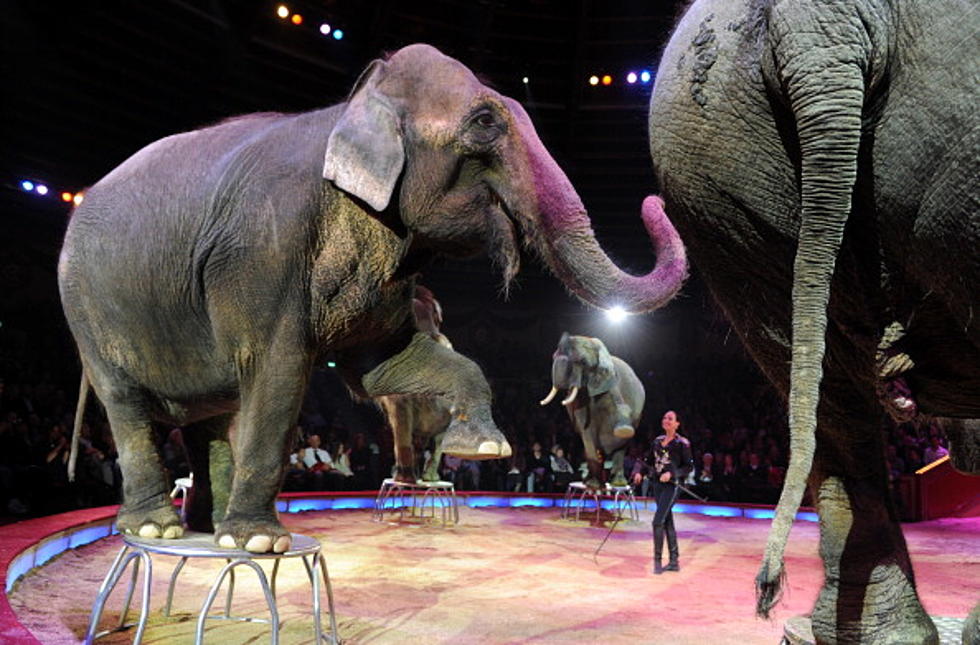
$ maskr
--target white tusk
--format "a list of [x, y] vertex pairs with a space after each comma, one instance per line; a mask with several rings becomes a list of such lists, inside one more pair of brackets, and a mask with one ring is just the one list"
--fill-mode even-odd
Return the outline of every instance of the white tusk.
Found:
[[561, 403], [564, 406], [568, 406], [574, 401], [577, 396], [579, 390], [578, 386], [574, 386], [568, 395]]
[[554, 398], [558, 390], [553, 385], [548, 395], [544, 399], [540, 401], [540, 406], [544, 406], [550, 403]]

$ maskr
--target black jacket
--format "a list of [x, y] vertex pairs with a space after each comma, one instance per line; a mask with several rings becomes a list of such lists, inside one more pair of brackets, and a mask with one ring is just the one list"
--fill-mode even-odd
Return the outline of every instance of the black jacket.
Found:
[[689, 441], [678, 433], [665, 447], [661, 444], [666, 435], [659, 435], [652, 444], [649, 460], [656, 478], [668, 471], [672, 473], [669, 483], [676, 483], [681, 481], [693, 470], [693, 460]]

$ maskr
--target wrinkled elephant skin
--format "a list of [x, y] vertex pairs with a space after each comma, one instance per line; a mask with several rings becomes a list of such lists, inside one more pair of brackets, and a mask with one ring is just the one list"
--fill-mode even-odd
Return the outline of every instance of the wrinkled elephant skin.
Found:
[[[975, 419], [980, 415], [980, 204], [978, 134], [980, 14], [969, 0], [796, 2], [787, 0], [697, 0], [684, 14], [664, 51], [650, 103], [650, 147], [665, 202], [695, 264], [755, 360], [788, 401], [792, 455], [757, 584], [759, 613], [767, 616], [780, 594], [785, 543], [808, 479], [821, 517], [821, 550], [827, 575], [812, 615], [817, 641], [936, 643], [936, 631], [917, 598], [912, 569], [889, 488], [881, 421], [884, 412]], [[956, 466], [977, 473], [978, 426], [960, 422], [951, 441]]]
[[[676, 294], [687, 272], [684, 250], [659, 201], [647, 201], [640, 211], [658, 260], [647, 276], [632, 276], [620, 270], [598, 247], [585, 209], [565, 175], [543, 147], [523, 107], [479, 82], [469, 69], [427, 45], [411, 45], [367, 66], [346, 103], [301, 114], [253, 114], [163, 139], [145, 147], [90, 188], [70, 219], [59, 263], [59, 286], [64, 310], [81, 357], [84, 377], [105, 407], [120, 456], [125, 490], [117, 521], [121, 532], [176, 538], [182, 530], [167, 494], [169, 486], [153, 441], [154, 424], [180, 425], [197, 449], [190, 457], [198, 486], [214, 488], [193, 496], [214, 506], [189, 514], [199, 530], [214, 525], [217, 543], [260, 551], [288, 549], [289, 534], [279, 521], [275, 506], [287, 456], [287, 445], [312, 368], [330, 353], [362, 397], [408, 394], [447, 397], [455, 415], [446, 436], [456, 450], [485, 456], [505, 454], [506, 443], [490, 416], [490, 390], [477, 365], [414, 329], [410, 315], [416, 274], [437, 256], [491, 255], [507, 283], [518, 272], [521, 244], [532, 246], [556, 276], [584, 301], [602, 307], [618, 301], [635, 311], [655, 310]], [[230, 448], [231, 458], [213, 466], [210, 455]]]

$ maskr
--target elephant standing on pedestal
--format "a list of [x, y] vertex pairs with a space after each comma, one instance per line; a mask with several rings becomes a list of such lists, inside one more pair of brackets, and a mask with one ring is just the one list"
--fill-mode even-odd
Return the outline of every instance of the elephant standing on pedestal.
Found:
[[657, 264], [646, 277], [625, 274], [605, 255], [594, 237], [586, 211], [570, 182], [543, 146], [522, 106], [481, 83], [467, 67], [426, 45], [411, 45], [367, 66], [345, 103], [301, 114], [257, 113], [162, 139], [142, 149], [90, 188], [69, 221], [58, 268], [61, 301], [83, 363], [82, 408], [89, 383], [107, 411], [125, 483], [117, 523], [120, 531], [150, 537], [179, 538], [182, 529], [153, 440], [154, 424], [182, 426], [195, 480], [187, 516], [191, 529], [214, 530], [217, 544], [257, 552], [287, 551], [291, 538], [275, 508], [291, 436], [313, 365], [333, 355], [346, 382], [365, 398], [403, 393], [443, 396], [452, 401], [453, 416], [442, 445], [446, 451], [470, 459], [498, 458], [511, 450], [491, 418], [489, 386], [476, 364], [415, 329], [411, 314], [416, 275], [438, 257], [490, 254], [507, 285], [519, 270], [522, 244], [535, 252], [574, 294], [593, 305], [643, 311], [662, 306], [678, 291], [687, 273], [684, 249], [658, 202], [641, 211], [657, 255]]
[[759, 615], [767, 616], [778, 598], [784, 575], [783, 552], [808, 479], [820, 519], [820, 550], [826, 577], [811, 615], [817, 642], [936, 643], [938, 634], [917, 596], [914, 574], [889, 487], [882, 422], [885, 410], [905, 419], [917, 413], [957, 419], [946, 424], [954, 464], [964, 472], [980, 473], [980, 433], [970, 420], [980, 417], [980, 92], [980, 13], [974, 0], [696, 0], [678, 24], [660, 61], [649, 113], [650, 148], [668, 212], [681, 233], [696, 266], [759, 366], [788, 400], [792, 454], [757, 583]]
[[[414, 483], [418, 480], [432, 482], [440, 480], [439, 467], [443, 453], [442, 442], [452, 418], [452, 402], [445, 397], [416, 394], [379, 396], [376, 400], [381, 407], [393, 433], [395, 458], [394, 480], [404, 483]], [[450, 339], [441, 333], [442, 311], [440, 304], [427, 288], [417, 284], [413, 305], [413, 315], [418, 331], [429, 334], [435, 341], [452, 350]], [[420, 478], [418, 473], [415, 450], [417, 442], [422, 446], [432, 440], [432, 451], [422, 470]]]
[[589, 471], [585, 484], [591, 488], [600, 488], [604, 461], [610, 457], [613, 463], [609, 483], [614, 486], [628, 486], [623, 464], [626, 445], [633, 436], [641, 415], [645, 399], [645, 388], [630, 366], [621, 359], [610, 354], [602, 341], [597, 338], [564, 334], [561, 338], [554, 354], [552, 366], [552, 389], [540, 405], [546, 405], [554, 399], [559, 390], [569, 390], [562, 402], [576, 431], [582, 438]]

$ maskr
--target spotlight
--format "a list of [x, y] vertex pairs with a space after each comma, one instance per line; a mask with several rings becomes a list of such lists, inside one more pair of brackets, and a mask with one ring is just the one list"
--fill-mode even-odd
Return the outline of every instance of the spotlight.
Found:
[[599, 81], [599, 77], [595, 75], [591, 75], [593, 76], [590, 76], [588, 81], [590, 85], [594, 86], [598, 85]]
[[48, 194], [49, 190], [47, 186], [42, 184], [37, 184], [34, 191], [43, 196]]
[[529, 82], [529, 77], [525, 76], [521, 78], [523, 79], [522, 80], [523, 84], [527, 85]]
[[81, 204], [84, 198], [84, 194], [82, 193], [76, 193], [73, 198], [72, 200], [75, 206], [77, 206]]
[[288, 17], [290, 12], [286, 5], [279, 5], [277, 8], [276, 13], [279, 18], [284, 19]]
[[609, 75], [604, 75], [601, 80], [602, 84], [606, 86], [607, 86], [611, 85], [613, 78]]
[[649, 71], [645, 70], [643, 71], [642, 71], [640, 75], [640, 79], [643, 84], [648, 83], [651, 79], [651, 74]]
[[295, 25], [300, 25], [303, 21], [303, 17], [299, 14], [293, 14], [291, 18], [291, 22]]
[[328, 361], [326, 364], [328, 368], [335, 368], [336, 366], [336, 362], [332, 361]]
[[61, 197], [62, 201], [66, 202], [70, 202], [74, 199], [72, 193], [66, 191], [61, 193]]
[[614, 323], [618, 323], [622, 322], [626, 318], [628, 314], [623, 308], [619, 306], [615, 306], [605, 312], [606, 316], [609, 321]]
[[627, 76], [627, 83], [632, 84], [636, 83], [637, 79], [637, 74], [634, 72], [629, 72]]
[[35, 184], [28, 180], [22, 180], [20, 183], [21, 188], [25, 191], [29, 192], [34, 190]]
[[332, 34], [334, 38], [334, 39], [339, 40], [343, 39], [344, 35], [344, 32], [340, 29], [334, 29]]
[[324, 36], [329, 35], [331, 31], [331, 27], [328, 23], [324, 23], [320, 25], [319, 30], [321, 34], [326, 35]]

